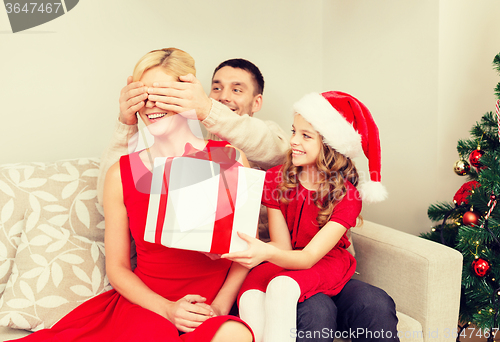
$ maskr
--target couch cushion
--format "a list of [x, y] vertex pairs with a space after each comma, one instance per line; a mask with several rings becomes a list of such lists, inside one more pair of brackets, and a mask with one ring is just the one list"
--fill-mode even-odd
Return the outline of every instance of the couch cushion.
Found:
[[423, 342], [423, 329], [421, 323], [409, 316], [399, 312], [397, 312], [398, 322], [398, 326], [397, 326], [400, 342]]
[[[398, 322], [397, 329], [400, 342], [423, 342], [423, 338], [422, 325], [417, 321], [409, 316], [399, 312], [397, 312]], [[351, 342], [351, 338], [335, 338], [334, 340], [337, 342]], [[382, 332], [373, 332], [372, 336], [376, 339], [381, 337]], [[340, 337], [342, 332], [337, 332]]]
[[104, 225], [102, 208], [96, 204], [95, 195], [99, 164], [99, 159], [82, 158], [48, 163], [24, 163], [0, 165], [0, 296], [3, 291], [10, 275], [17, 247], [20, 241], [21, 232], [24, 227], [24, 217], [27, 209], [32, 211], [26, 221], [29, 227], [35, 226], [42, 214], [51, 223], [56, 224], [88, 238], [103, 239]]
[[6, 341], [14, 339], [18, 339], [26, 336], [32, 333], [30, 332], [25, 330], [13, 329], [8, 327], [4, 327], [0, 326], [0, 341]]
[[[397, 311], [397, 315], [399, 320], [398, 327], [397, 326], [400, 336], [400, 342], [423, 342], [422, 331], [422, 327], [420, 323], [412, 318]], [[11, 339], [18, 338], [25, 336], [30, 333], [26, 331], [13, 329], [5, 327], [0, 327], [0, 340], [3, 341]], [[336, 338], [335, 339], [336, 342], [347, 342], [351, 341], [350, 339]]]
[[[64, 228], [51, 223], [46, 219], [42, 217], [33, 228], [26, 226], [21, 235], [21, 242], [18, 247], [11, 275], [0, 301], [0, 325], [15, 328], [35, 331], [43, 328], [50, 327], [61, 318], [84, 301], [108, 289], [104, 266], [104, 243], [100, 241], [95, 241]], [[30, 218], [30, 211], [25, 219]]]

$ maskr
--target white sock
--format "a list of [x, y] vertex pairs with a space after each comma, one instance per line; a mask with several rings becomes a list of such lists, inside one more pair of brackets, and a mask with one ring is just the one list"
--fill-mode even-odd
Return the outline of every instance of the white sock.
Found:
[[270, 281], [266, 290], [265, 311], [266, 321], [263, 340], [265, 342], [295, 342], [294, 333], [296, 326], [296, 317], [297, 303], [301, 293], [300, 288], [297, 282], [291, 278], [286, 276], [278, 276]]
[[264, 302], [265, 304], [266, 293], [258, 290], [249, 290], [244, 292], [240, 298], [239, 305], [239, 312], [240, 318], [248, 324], [251, 328], [254, 334], [255, 342], [262, 342], [266, 318], [265, 313], [265, 309]]

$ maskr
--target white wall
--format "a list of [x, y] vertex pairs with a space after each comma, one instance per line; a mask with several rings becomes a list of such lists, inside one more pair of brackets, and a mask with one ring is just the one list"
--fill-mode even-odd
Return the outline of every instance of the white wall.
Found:
[[266, 82], [264, 108], [257, 116], [274, 119], [288, 130], [291, 124], [290, 104], [301, 95], [321, 82], [321, 19], [321, 2], [313, 6], [306, 1], [295, 1], [293, 7], [286, 1], [186, 1], [145, 0], [141, 1], [108, 0], [104, 1], [87, 0], [79, 2], [75, 8], [60, 18], [26, 31], [12, 34], [5, 11], [0, 10], [0, 48], [1, 52], [0, 75], [0, 110], [3, 119], [0, 125], [1, 163], [28, 161], [48, 161], [85, 156], [100, 156], [110, 137], [118, 112], [118, 95], [138, 59], [150, 50], [172, 46], [184, 49], [195, 58], [199, 77], [208, 92], [213, 69], [225, 59], [241, 57], [251, 60], [261, 68]]
[[[454, 175], [452, 165], [458, 158], [455, 149], [458, 138], [467, 138], [470, 127], [486, 111], [494, 109], [493, 87], [500, 79], [491, 67], [492, 58], [500, 51], [500, 32], [495, 21], [500, 10], [498, 0], [407, 0], [334, 0], [312, 1], [261, 0], [247, 1], [84, 0], [64, 16], [28, 31], [11, 34], [6, 13], [0, 10], [0, 147], [0, 163], [31, 161], [46, 161], [87, 156], [98, 157], [108, 142], [118, 113], [118, 95], [137, 60], [151, 49], [173, 46], [186, 50], [195, 58], [200, 79], [208, 92], [212, 70], [218, 63], [228, 58], [243, 57], [255, 62], [263, 72], [266, 82], [264, 107], [257, 117], [275, 120], [288, 132], [291, 123], [290, 108], [303, 94], [312, 91], [341, 90], [352, 93], [370, 108], [380, 128], [383, 153], [382, 178], [390, 193], [390, 199], [383, 203], [365, 207], [363, 217], [415, 234], [430, 229], [425, 210], [431, 202], [450, 200], [464, 179]], [[357, 161], [360, 171], [366, 171], [366, 159], [361, 158]]]
[[[497, 26], [500, 2], [492, 0], [469, 1], [463, 0], [429, 0], [409, 1], [387, 0], [325, 1], [324, 15], [324, 90], [344, 90], [359, 98], [371, 111], [379, 127], [382, 147], [382, 180], [389, 192], [389, 199], [382, 203], [366, 206], [363, 211], [364, 218], [385, 224], [415, 234], [430, 229], [431, 224], [426, 215], [429, 204], [439, 201], [450, 201], [465, 179], [454, 174], [452, 167], [457, 158], [456, 145], [459, 138], [469, 138], [468, 130], [486, 111], [495, 110], [493, 88], [500, 78], [490, 65], [494, 57], [500, 50], [500, 31]], [[367, 170], [365, 158], [358, 158], [357, 166], [363, 173]]]
[[466, 180], [466, 178], [457, 176], [451, 171], [451, 167], [455, 161], [459, 159], [456, 149], [456, 144], [459, 139], [469, 139], [469, 129], [487, 112], [491, 111], [495, 112], [495, 101], [494, 88], [500, 80], [500, 76], [492, 66], [493, 59], [500, 51], [500, 32], [498, 19], [500, 14], [500, 1], [484, 0], [471, 2], [464, 0], [440, 0], [440, 36], [439, 59], [439, 114], [438, 147], [436, 151], [439, 157], [438, 162], [437, 186], [441, 199], [449, 200]]
[[[358, 98], [369, 108], [379, 128], [382, 148], [382, 182], [388, 189], [389, 199], [381, 203], [364, 206], [363, 218], [385, 224], [409, 232], [425, 231], [424, 221], [427, 207], [436, 195], [435, 184], [428, 179], [438, 172], [436, 156], [438, 108], [438, 77], [439, 1], [331, 1], [324, 12], [325, 24], [325, 40], [329, 35], [331, 40], [325, 52], [325, 88], [342, 89]], [[357, 159], [357, 168], [366, 174], [367, 162], [365, 157]]]

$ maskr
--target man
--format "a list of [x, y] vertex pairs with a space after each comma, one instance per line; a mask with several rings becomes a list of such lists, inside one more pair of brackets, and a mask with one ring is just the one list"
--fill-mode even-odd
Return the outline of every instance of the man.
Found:
[[[173, 82], [154, 85], [154, 88], [147, 89], [139, 82], [132, 83], [130, 76], [120, 95], [120, 116], [112, 143], [103, 155], [98, 183], [98, 198], [102, 199], [102, 186], [107, 169], [122, 155], [128, 153], [127, 146], [128, 141], [137, 131], [137, 119], [135, 114], [144, 104], [144, 100], [155, 101], [158, 108], [179, 113], [194, 109], [197, 117], [207, 130], [211, 139], [215, 137], [228, 141], [245, 153], [252, 166], [266, 170], [281, 163], [284, 155], [289, 147], [288, 139], [282, 129], [275, 123], [254, 118], [253, 114], [261, 109], [264, 80], [258, 68], [250, 62], [243, 59], [231, 59], [220, 64], [214, 71], [209, 99], [205, 94], [199, 81], [192, 75], [181, 77], [181, 82]], [[388, 337], [387, 332], [391, 332], [392, 338], [385, 338], [376, 340], [397, 341], [395, 306], [391, 298], [382, 290], [357, 280], [350, 280], [339, 294], [332, 299], [324, 294], [317, 294], [297, 306], [297, 331], [286, 332], [292, 336], [296, 335], [298, 341], [332, 341], [335, 331], [345, 331], [344, 337], [351, 338], [355, 341], [370, 341], [374, 335]], [[259, 229], [262, 238], [262, 224]]]

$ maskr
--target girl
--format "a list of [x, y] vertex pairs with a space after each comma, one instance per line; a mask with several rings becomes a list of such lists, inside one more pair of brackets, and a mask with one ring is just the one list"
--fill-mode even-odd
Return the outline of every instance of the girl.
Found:
[[296, 304], [319, 292], [332, 296], [338, 293], [355, 272], [356, 261], [346, 249], [350, 244], [346, 234], [347, 230], [355, 225], [361, 210], [361, 198], [357, 189], [358, 175], [352, 159], [362, 149], [370, 161], [370, 172], [372, 181], [360, 188], [361, 197], [369, 201], [378, 201], [386, 198], [386, 191], [380, 183], [380, 144], [378, 138], [378, 130], [367, 108], [355, 98], [347, 94], [338, 92], [329, 92], [321, 94], [309, 94], [294, 105], [295, 114], [289, 151], [284, 165], [275, 167], [267, 171], [262, 203], [268, 207], [269, 227], [271, 241], [267, 244], [248, 236], [241, 235], [250, 244], [247, 251], [222, 255], [222, 258], [238, 262], [249, 268], [255, 267], [249, 274], [240, 291], [239, 303], [240, 315], [252, 328], [257, 342], [295, 341]]
[[[138, 108], [139, 115], [155, 139], [155, 143], [148, 149], [121, 157], [119, 162], [112, 166], [107, 173], [104, 192], [106, 269], [109, 280], [114, 289], [104, 293], [84, 303], [68, 314], [50, 329], [42, 330], [26, 337], [24, 341], [194, 341], [238, 341], [251, 342], [253, 337], [250, 329], [237, 317], [227, 316], [247, 272], [241, 265], [224, 260], [213, 260], [203, 253], [168, 248], [161, 245], [144, 241], [145, 228], [154, 157], [182, 155], [186, 148], [209, 151], [214, 147], [226, 146], [228, 142], [205, 141], [196, 137], [189, 128], [187, 118], [159, 109], [154, 102], [144, 98], [145, 103]], [[153, 87], [156, 83], [177, 81], [180, 75], [195, 74], [194, 61], [190, 55], [178, 49], [171, 48], [149, 52], [137, 63], [133, 75], [133, 81], [141, 81], [145, 87]], [[136, 242], [137, 266], [132, 272], [130, 260], [131, 235]], [[242, 163], [248, 164], [243, 157]]]

